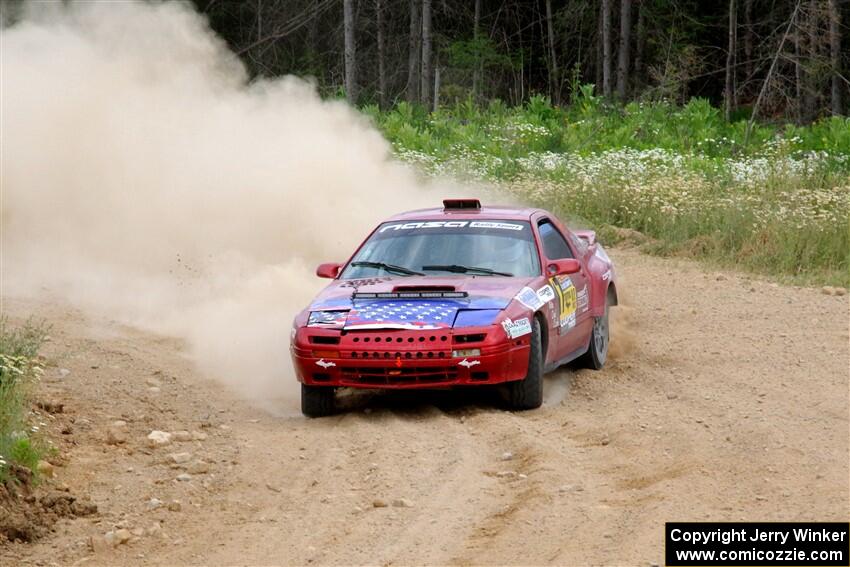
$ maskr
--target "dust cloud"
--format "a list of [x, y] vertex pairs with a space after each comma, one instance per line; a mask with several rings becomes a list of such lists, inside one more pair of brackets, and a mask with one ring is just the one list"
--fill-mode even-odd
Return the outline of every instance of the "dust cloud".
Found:
[[438, 203], [445, 192], [421, 187], [409, 170], [391, 160], [388, 144], [362, 117], [341, 102], [321, 101], [311, 84], [293, 77], [249, 82], [243, 66], [191, 7], [183, 3], [87, 2], [30, 5], [0, 32], [2, 107], [2, 295], [57, 294], [81, 307], [142, 328], [183, 338], [199, 368], [252, 398], [267, 400], [283, 411], [293, 410], [296, 388], [287, 351], [291, 320], [324, 283], [312, 274], [317, 262], [344, 260], [372, 225], [391, 212]]
[[639, 322], [631, 303], [626, 280], [621, 277], [618, 283], [618, 305], [609, 311], [610, 323], [610, 338], [609, 357], [614, 360], [627, 359], [637, 346], [638, 328]]

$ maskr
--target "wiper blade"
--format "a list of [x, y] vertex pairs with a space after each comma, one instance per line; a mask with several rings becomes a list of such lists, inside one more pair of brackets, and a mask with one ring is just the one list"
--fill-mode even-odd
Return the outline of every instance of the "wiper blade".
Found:
[[393, 272], [406, 275], [414, 275], [423, 276], [425, 274], [400, 266], [381, 262], [361, 261], [355, 261], [350, 265], [357, 267], [366, 267], [378, 269], [382, 269], [389, 272]]
[[427, 265], [422, 266], [422, 270], [429, 271], [446, 271], [456, 273], [470, 273], [472, 272], [489, 275], [497, 275], [501, 276], [512, 277], [512, 273], [496, 271], [488, 268], [457, 265]]

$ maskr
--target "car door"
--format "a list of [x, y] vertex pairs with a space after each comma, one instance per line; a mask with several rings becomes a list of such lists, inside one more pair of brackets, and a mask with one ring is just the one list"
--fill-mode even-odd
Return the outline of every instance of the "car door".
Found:
[[548, 266], [551, 261], [570, 258], [577, 258], [576, 253], [561, 231], [549, 217], [543, 217], [537, 221], [537, 229], [544, 258], [544, 266], [547, 274], [547, 278], [555, 293], [553, 325], [550, 334], [550, 343], [555, 345], [555, 356], [551, 357], [551, 361], [560, 360], [586, 346], [587, 335], [584, 323], [585, 318], [579, 316], [586, 311], [589, 290], [584, 265], [579, 272], [567, 275], [558, 275], [551, 272]]

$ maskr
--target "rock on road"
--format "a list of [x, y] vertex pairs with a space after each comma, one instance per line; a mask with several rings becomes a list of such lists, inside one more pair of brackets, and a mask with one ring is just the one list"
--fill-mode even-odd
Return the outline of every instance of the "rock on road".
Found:
[[[563, 370], [547, 379], [546, 404], [538, 411], [508, 414], [478, 392], [355, 397], [350, 412], [309, 422], [288, 407], [283, 418], [258, 410], [215, 382], [197, 374], [179, 342], [99, 319], [93, 326], [81, 312], [56, 302], [3, 298], [12, 323], [34, 314], [54, 325], [44, 353], [54, 362], [38, 393], [64, 403], [65, 414], [47, 427], [65, 457], [53, 480], [90, 494], [100, 512], [96, 516], [60, 521], [54, 532], [36, 543], [0, 546], [1, 564], [167, 565], [216, 564], [662, 564], [664, 521], [846, 520], [848, 497], [848, 360], [848, 298], [822, 294], [820, 290], [782, 286], [739, 274], [713, 271], [692, 262], [649, 257], [632, 250], [615, 249], [628, 306], [619, 309], [614, 357], [602, 372]], [[171, 434], [160, 446], [146, 438], [153, 430]], [[122, 543], [99, 544], [104, 533], [120, 534]]]

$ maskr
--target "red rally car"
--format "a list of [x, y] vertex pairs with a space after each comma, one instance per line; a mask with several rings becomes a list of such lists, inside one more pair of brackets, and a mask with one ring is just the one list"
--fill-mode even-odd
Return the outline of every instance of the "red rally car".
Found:
[[437, 388], [502, 384], [511, 409], [532, 409], [542, 405], [542, 374], [577, 359], [590, 368], [600, 369], [605, 363], [609, 345], [609, 307], [617, 305], [616, 277], [613, 264], [591, 230], [569, 230], [553, 214], [541, 209], [482, 206], [477, 199], [443, 200], [443, 208], [418, 210], [396, 215], [378, 226], [345, 264], [321, 264], [316, 275], [333, 280], [294, 321], [291, 337], [291, 355], [302, 390], [302, 413], [314, 417], [333, 413], [337, 387], [392, 389]]

